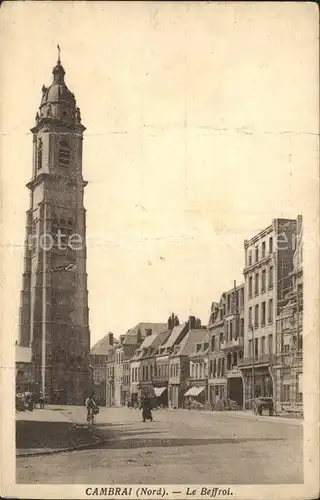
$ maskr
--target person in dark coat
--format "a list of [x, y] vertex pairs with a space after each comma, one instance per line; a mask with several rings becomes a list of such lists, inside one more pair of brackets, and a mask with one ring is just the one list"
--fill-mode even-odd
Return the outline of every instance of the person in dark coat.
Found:
[[39, 396], [39, 403], [40, 409], [44, 409], [44, 395], [42, 391], [40, 391]]
[[144, 423], [147, 419], [148, 420], [152, 421], [153, 419], [151, 409], [151, 402], [149, 398], [148, 397], [144, 397], [142, 400], [141, 407], [142, 405], [142, 415], [143, 421]]

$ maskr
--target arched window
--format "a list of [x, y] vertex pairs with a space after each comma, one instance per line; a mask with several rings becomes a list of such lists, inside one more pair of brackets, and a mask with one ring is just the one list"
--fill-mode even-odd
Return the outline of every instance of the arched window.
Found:
[[70, 163], [70, 147], [67, 141], [65, 140], [61, 140], [59, 144], [59, 166], [62, 167], [68, 167]]
[[37, 148], [37, 168], [39, 171], [42, 167], [42, 162], [43, 144], [41, 137], [38, 141]]
[[216, 364], [216, 359], [214, 359], [213, 364], [213, 375], [215, 378], [216, 374], [216, 369], [217, 371]]

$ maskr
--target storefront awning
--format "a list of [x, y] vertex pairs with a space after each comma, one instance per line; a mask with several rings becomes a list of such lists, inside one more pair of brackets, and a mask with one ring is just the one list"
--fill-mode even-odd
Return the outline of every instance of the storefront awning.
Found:
[[201, 394], [205, 388], [206, 387], [192, 387], [188, 389], [188, 390], [184, 395], [185, 397], [189, 396], [193, 396], [195, 397]]
[[158, 388], [159, 387], [154, 387], [154, 392], [156, 397], [160, 397], [164, 392], [167, 388], [166, 387], [162, 387]]
[[194, 389], [194, 387], [191, 387], [191, 389], [190, 387], [184, 395], [185, 397], [190, 396], [191, 396]]
[[194, 396], [197, 396], [201, 394], [205, 389], [205, 387], [195, 387], [195, 392]]

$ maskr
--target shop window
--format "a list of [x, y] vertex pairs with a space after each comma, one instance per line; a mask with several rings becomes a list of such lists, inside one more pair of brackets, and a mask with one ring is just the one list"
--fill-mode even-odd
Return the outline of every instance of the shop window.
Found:
[[282, 388], [282, 401], [285, 402], [289, 402], [290, 400], [290, 385], [288, 384], [284, 384]]

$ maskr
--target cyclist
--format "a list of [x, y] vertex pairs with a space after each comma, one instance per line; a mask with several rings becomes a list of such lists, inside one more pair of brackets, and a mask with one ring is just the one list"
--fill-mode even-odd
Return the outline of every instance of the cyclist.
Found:
[[86, 399], [85, 404], [85, 405], [87, 409], [87, 420], [89, 428], [91, 428], [94, 422], [94, 415], [98, 413], [97, 412], [98, 407], [95, 401], [94, 397], [94, 393], [93, 393]]

